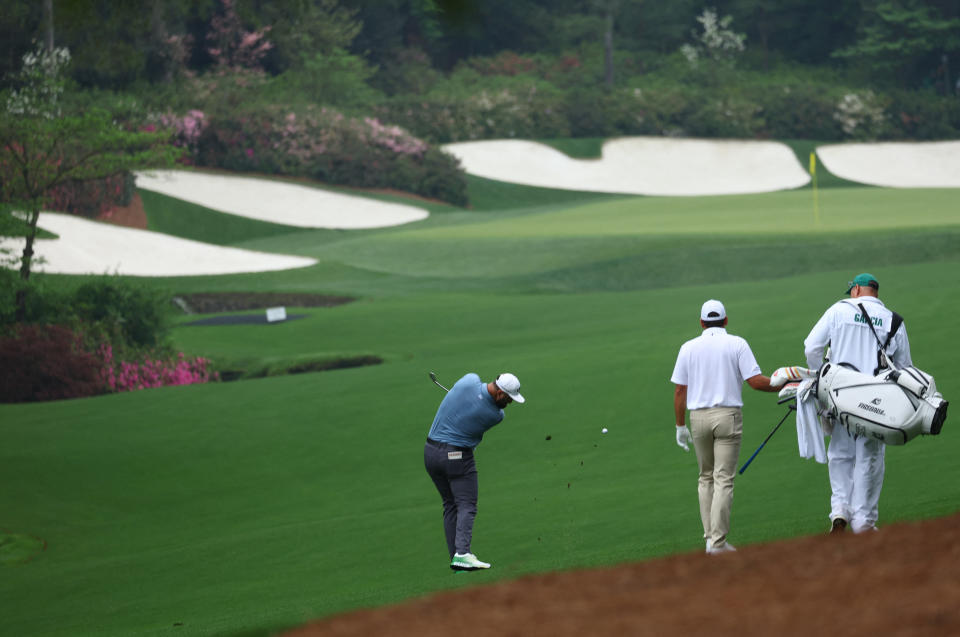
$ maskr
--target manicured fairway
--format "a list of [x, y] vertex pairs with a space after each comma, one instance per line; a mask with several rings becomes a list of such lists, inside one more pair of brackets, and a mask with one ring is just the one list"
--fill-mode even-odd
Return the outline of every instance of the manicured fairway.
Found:
[[[556, 200], [508, 212], [446, 210], [409, 227], [347, 234], [244, 226], [237, 244], [315, 256], [320, 265], [283, 273], [143, 281], [178, 292], [232, 290], [350, 293], [360, 300], [333, 308], [296, 310], [308, 318], [279, 325], [175, 328], [174, 341], [187, 352], [227, 360], [314, 360], [336, 355], [376, 354], [386, 360], [380, 366], [0, 408], [0, 528], [44, 539], [48, 549], [29, 562], [0, 566], [0, 635], [261, 635], [326, 614], [537, 572], [615, 563], [702, 549], [696, 491], [696, 463], [674, 444], [670, 374], [680, 343], [698, 334], [697, 313], [702, 300], [719, 297], [728, 307], [731, 332], [748, 338], [765, 372], [802, 361], [802, 339], [823, 310], [840, 297], [847, 279], [865, 269], [879, 276], [882, 298], [906, 317], [915, 363], [934, 374], [947, 400], [959, 395], [950, 317], [960, 311], [952, 291], [960, 286], [959, 238], [954, 192], [837, 188], [821, 198], [821, 228], [812, 225], [811, 191], [704, 199], [614, 198], [589, 202]], [[438, 498], [422, 467], [422, 444], [442, 392], [426, 376], [433, 370], [446, 385], [470, 370], [489, 378], [506, 369], [519, 375], [528, 403], [508, 407], [506, 421], [489, 433], [477, 453], [481, 489], [474, 550], [495, 567], [487, 573], [455, 578], [447, 569]], [[825, 531], [829, 492], [825, 467], [799, 458], [791, 419], [737, 481], [731, 541], [744, 545]], [[960, 485], [955, 468], [960, 442], [950, 417], [941, 436], [889, 448], [880, 522], [940, 516], [960, 509]], [[741, 463], [759, 445], [784, 411], [771, 395], [748, 392]]]

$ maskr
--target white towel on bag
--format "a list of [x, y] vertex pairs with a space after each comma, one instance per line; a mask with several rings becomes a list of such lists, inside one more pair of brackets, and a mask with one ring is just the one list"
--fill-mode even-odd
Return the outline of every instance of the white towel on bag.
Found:
[[798, 388], [797, 395], [797, 413], [796, 418], [799, 454], [805, 459], [814, 458], [818, 463], [826, 464], [827, 460], [826, 447], [823, 430], [820, 423], [817, 411], [817, 402], [814, 394], [811, 390], [814, 380], [803, 380]]

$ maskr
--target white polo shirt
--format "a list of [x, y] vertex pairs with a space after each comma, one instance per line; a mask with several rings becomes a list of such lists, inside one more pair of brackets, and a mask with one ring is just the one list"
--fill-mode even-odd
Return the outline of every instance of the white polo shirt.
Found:
[[761, 373], [761, 369], [745, 339], [727, 333], [724, 327], [712, 327], [704, 330], [700, 336], [684, 343], [681, 347], [671, 379], [674, 384], [687, 386], [686, 406], [688, 410], [716, 407], [742, 407], [742, 385], [745, 380]]
[[[853, 299], [844, 299], [831, 306], [817, 322], [804, 342], [807, 367], [817, 369], [822, 365], [826, 346], [830, 346], [830, 359], [835, 363], [849, 363], [863, 373], [872, 374], [877, 365], [878, 342], [857, 305], [862, 302], [881, 341], [885, 341], [891, 327], [892, 313], [877, 297], [863, 296]], [[900, 326], [887, 349], [887, 353], [898, 367], [910, 366], [912, 363], [905, 324]]]

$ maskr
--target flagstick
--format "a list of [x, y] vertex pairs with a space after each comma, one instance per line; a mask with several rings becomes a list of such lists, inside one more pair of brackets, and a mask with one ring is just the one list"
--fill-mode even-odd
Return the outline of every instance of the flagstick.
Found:
[[816, 156], [815, 151], [811, 151], [810, 156], [810, 172], [812, 180], [814, 214], [815, 226], [819, 227], [820, 223], [818, 199], [818, 192], [816, 170]]

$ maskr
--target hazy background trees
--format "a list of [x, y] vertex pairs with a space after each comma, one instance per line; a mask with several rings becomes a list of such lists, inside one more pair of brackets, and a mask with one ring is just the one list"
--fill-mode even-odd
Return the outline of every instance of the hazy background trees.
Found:
[[[592, 47], [602, 53], [606, 36], [613, 51], [632, 56], [636, 65], [649, 66], [688, 42], [697, 17], [707, 8], [729, 17], [747, 39], [750, 66], [769, 70], [783, 63], [814, 65], [855, 74], [860, 80], [904, 89], [933, 88], [945, 92], [952, 89], [960, 68], [960, 4], [954, 0], [659, 0], [237, 0], [158, 0], [147, 6], [103, 0], [8, 0], [0, 19], [0, 77], [18, 71], [22, 55], [49, 36], [44, 21], [44, 5], [52, 7], [55, 44], [69, 48], [73, 56], [72, 77], [83, 86], [120, 89], [147, 82], [170, 81], [174, 70], [201, 73], [217, 64], [207, 47], [214, 20], [229, 3], [250, 33], [267, 28], [272, 48], [262, 63], [268, 74], [277, 75], [318, 63], [318, 56], [354, 55], [378, 71], [372, 83], [389, 93], [402, 89], [394, 77], [412, 67], [446, 72], [472, 57], [490, 57], [502, 52], [557, 55]], [[609, 61], [596, 70], [600, 82], [608, 82]]]

